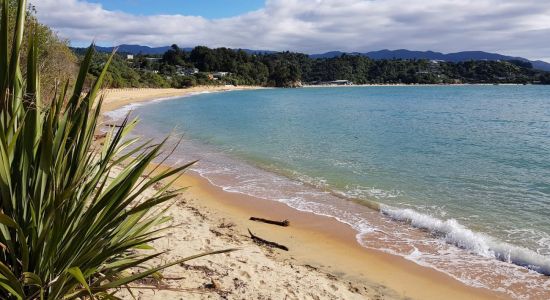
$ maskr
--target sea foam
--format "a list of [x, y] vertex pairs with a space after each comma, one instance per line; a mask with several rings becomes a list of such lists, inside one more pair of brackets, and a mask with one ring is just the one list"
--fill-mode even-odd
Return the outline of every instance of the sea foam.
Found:
[[124, 118], [132, 111], [141, 106], [145, 105], [145, 103], [134, 103], [126, 105], [125, 105], [117, 109], [110, 111], [105, 112], [102, 114], [112, 120], [119, 120]]
[[[543, 149], [548, 148], [547, 121], [547, 117], [532, 113], [549, 111], [544, 105], [528, 106], [506, 98], [510, 90], [491, 91], [493, 102], [488, 103], [485, 88], [474, 89], [467, 98], [462, 91], [429, 93], [450, 101], [433, 101], [422, 87], [416, 95], [391, 89], [382, 98], [367, 91], [348, 95], [321, 90], [314, 96], [291, 92], [292, 97], [280, 97], [288, 91], [266, 92], [261, 96], [271, 101], [257, 101], [255, 93], [220, 99], [212, 97], [188, 106], [182, 102], [175, 124], [185, 119], [185, 131], [191, 137], [176, 154], [188, 160], [201, 159], [192, 169], [228, 192], [240, 193], [284, 203], [293, 208], [335, 218], [357, 230], [357, 241], [365, 247], [391, 253], [445, 273], [469, 285], [503, 292], [517, 299], [550, 299], [550, 280], [541, 274], [549, 274], [550, 242], [545, 212], [548, 205], [546, 162]], [[476, 123], [478, 118], [491, 117], [492, 111], [502, 115], [501, 107], [505, 100], [514, 119], [523, 111], [526, 121], [539, 120], [541, 132], [533, 131], [533, 125], [509, 128], [496, 124]], [[212, 144], [210, 137], [220, 137], [222, 127], [231, 139], [221, 138]], [[457, 112], [451, 117], [438, 114], [438, 108]], [[146, 121], [164, 123], [166, 117], [160, 114]], [[527, 136], [534, 147], [524, 148]], [[523, 159], [521, 167], [516, 159], [520, 153]], [[166, 104], [166, 109], [175, 110], [180, 108]], [[312, 106], [312, 98], [321, 98]], [[391, 205], [380, 208], [379, 202]], [[502, 139], [502, 132], [507, 132], [506, 139]], [[485, 106], [494, 103], [494, 109]], [[417, 110], [410, 109], [412, 102]], [[318, 153], [320, 145], [326, 146]]]
[[499, 241], [488, 235], [481, 233], [472, 231], [454, 219], [443, 220], [409, 209], [399, 209], [384, 205], [381, 205], [381, 212], [394, 220], [408, 222], [413, 226], [420, 229], [426, 230], [442, 238], [448, 243], [482, 256], [496, 259], [528, 268], [545, 275], [550, 275], [550, 259], [531, 250], [507, 243]]

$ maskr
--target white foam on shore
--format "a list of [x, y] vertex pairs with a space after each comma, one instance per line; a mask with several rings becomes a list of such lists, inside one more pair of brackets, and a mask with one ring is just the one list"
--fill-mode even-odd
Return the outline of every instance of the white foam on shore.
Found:
[[145, 105], [145, 103], [134, 103], [126, 105], [125, 105], [117, 109], [105, 112], [102, 114], [112, 120], [120, 120], [124, 118], [132, 111], [138, 107]]
[[[216, 186], [227, 192], [236, 193], [254, 197], [269, 201], [275, 201], [283, 203], [296, 210], [306, 212], [313, 213], [317, 215], [333, 218], [340, 222], [348, 225], [356, 231], [364, 234], [373, 232], [374, 228], [365, 220], [351, 213], [346, 213], [342, 211], [335, 213], [340, 210], [331, 204], [310, 202], [306, 200], [307, 196], [314, 196], [325, 195], [326, 193], [318, 191], [305, 191], [298, 196], [294, 197], [286, 197], [282, 194], [277, 197], [266, 197], [262, 195], [264, 191], [256, 186], [256, 179], [239, 181], [238, 186], [221, 185], [211, 178], [213, 174], [223, 174], [232, 171], [230, 168], [219, 168], [215, 170], [193, 167], [192, 170], [196, 172], [214, 186]], [[346, 217], [342, 217], [339, 215], [346, 215]], [[296, 182], [297, 184], [302, 185], [302, 183]], [[327, 212], [334, 212], [332, 213], [325, 213]], [[273, 175], [278, 177], [278, 175]]]
[[[355, 201], [347, 201], [341, 198], [358, 199], [376, 199], [382, 202], [390, 198], [400, 197], [401, 191], [388, 191], [371, 187], [350, 186], [344, 191], [330, 191], [330, 187], [325, 180], [306, 176], [297, 172], [274, 172], [269, 168], [263, 168], [239, 159], [235, 159], [222, 150], [195, 141], [186, 141], [182, 153], [177, 153], [175, 158], [185, 161], [200, 159], [200, 163], [191, 169], [213, 184], [228, 192], [238, 193], [268, 200], [281, 202], [295, 209], [333, 218], [349, 226], [357, 231], [357, 241], [364, 247], [382, 251], [403, 257], [420, 265], [443, 272], [468, 285], [503, 291], [517, 299], [540, 298], [539, 291], [550, 287], [550, 281], [538, 273], [550, 275], [550, 257], [546, 254], [550, 250], [548, 235], [543, 235], [538, 239], [542, 250], [533, 251], [516, 245], [503, 242], [486, 234], [473, 231], [454, 219], [444, 219], [445, 211], [436, 214], [439, 218], [420, 212], [425, 211], [421, 206], [408, 209], [380, 205], [380, 211], [372, 211], [350, 204]], [[152, 102], [143, 102], [126, 108], [122, 116], [136, 107]], [[519, 285], [533, 289], [518, 291], [513, 289]], [[387, 223], [380, 224], [380, 219]], [[286, 176], [280, 174], [291, 174]]]
[[[363, 245], [362, 238], [366, 235], [375, 231], [390, 235], [397, 234], [372, 224], [358, 212], [348, 210], [353, 208], [342, 206], [342, 203], [330, 202], [341, 199], [329, 197], [332, 193], [327, 191], [324, 182], [314, 184], [314, 179], [307, 177], [306, 186], [301, 181], [285, 180], [282, 176], [262, 170], [256, 170], [251, 166], [246, 166], [247, 170], [240, 170], [235, 164], [231, 167], [226, 166], [218, 166], [214, 169], [208, 168], [195, 168], [201, 177], [205, 178], [212, 184], [219, 187], [228, 192], [243, 194], [268, 200], [273, 200], [284, 203], [295, 209], [333, 218], [340, 222], [348, 225], [358, 232], [357, 237], [358, 242]], [[472, 231], [454, 219], [443, 220], [411, 209], [402, 209], [380, 204], [380, 213], [396, 221], [407, 222], [413, 227], [427, 231], [432, 234], [433, 238], [447, 244], [458, 247], [457, 251], [465, 251], [486, 258], [494, 259], [529, 269], [545, 275], [550, 275], [550, 258], [529, 249], [503, 242], [483, 233]], [[234, 174], [233, 178], [237, 181], [232, 184], [221, 184], [214, 179], [219, 174]], [[285, 195], [284, 190], [295, 190], [297, 186], [301, 186], [301, 192], [293, 192]], [[269, 190], [267, 187], [273, 185], [278, 186], [279, 191]], [[392, 193], [377, 191], [377, 195], [383, 194], [385, 198]], [[334, 192], [333, 195], [351, 196], [343, 192]], [[463, 280], [463, 282], [476, 286], [480, 284]], [[431, 266], [419, 260], [414, 261], [426, 266]], [[252, 176], [242, 175], [252, 172], [257, 175]], [[404, 256], [403, 253], [395, 253], [388, 251], [394, 254]], [[435, 269], [445, 272], [444, 268]], [[399, 237], [406, 240], [406, 236]], [[303, 175], [297, 178], [304, 179]], [[315, 190], [320, 187], [324, 190]], [[327, 202], [327, 197], [332, 198]], [[414, 260], [412, 255], [409, 259]], [[416, 255], [421, 256], [420, 252]]]
[[[324, 180], [317, 180], [304, 175], [300, 176], [296, 173], [291, 174], [296, 178], [304, 181], [296, 181], [268, 171], [256, 168], [243, 162], [235, 161], [217, 152], [214, 159], [230, 160], [215, 166], [211, 164], [205, 165], [201, 168], [192, 168], [202, 177], [206, 179], [212, 184], [219, 187], [228, 192], [243, 194], [267, 200], [273, 200], [284, 203], [295, 209], [333, 218], [340, 222], [348, 225], [358, 232], [357, 239], [360, 244], [365, 245], [360, 239], [371, 232], [384, 232], [388, 235], [396, 235], [387, 228], [382, 228], [370, 223], [359, 211], [349, 211], [358, 208], [351, 206], [345, 206], [345, 199], [339, 199], [330, 195], [338, 195], [345, 198], [356, 199], [357, 188], [353, 189], [351, 195], [346, 192], [330, 191]], [[385, 205], [379, 203], [380, 213], [394, 221], [406, 222], [412, 227], [428, 231], [434, 239], [450, 245], [458, 247], [457, 251], [465, 251], [469, 253], [524, 267], [542, 274], [550, 275], [550, 257], [542, 255], [532, 250], [515, 245], [503, 242], [489, 235], [471, 230], [454, 219], [443, 220], [408, 208], [397, 208]], [[363, 188], [359, 194], [364, 195], [366, 191], [382, 198], [396, 197], [393, 193], [371, 188]], [[231, 183], [219, 183], [216, 176], [231, 176], [236, 181]], [[407, 240], [408, 236], [404, 235], [398, 238]], [[372, 209], [375, 205], [366, 205]], [[403, 253], [392, 253], [404, 256]], [[269, 188], [277, 185], [277, 189]], [[446, 270], [438, 268], [441, 272]]]
[[413, 226], [417, 228], [426, 230], [440, 237], [446, 242], [481, 256], [493, 258], [506, 262], [515, 264], [538, 272], [545, 275], [550, 275], [550, 259], [531, 250], [497, 240], [492, 237], [482, 233], [472, 231], [454, 219], [441, 220], [434, 217], [417, 212], [411, 209], [398, 209], [383, 205], [381, 205], [381, 212], [386, 215], [395, 220], [408, 222]]
[[[314, 188], [319, 184], [312, 184], [310, 179], [307, 184], [292, 180], [268, 171], [261, 170], [226, 157], [219, 158], [230, 160], [216, 166], [208, 165], [193, 169], [212, 184], [226, 191], [284, 203], [291, 208], [333, 218], [357, 231], [356, 239], [364, 247], [400, 256], [417, 264], [442, 272], [470, 286], [497, 290], [518, 299], [530, 299], [534, 295], [540, 295], [540, 289], [550, 285], [540, 281], [550, 269], [549, 258], [525, 248], [501, 242], [485, 234], [472, 231], [453, 219], [443, 220], [409, 209], [400, 209], [382, 205], [379, 212], [371, 212], [386, 219], [388, 223], [384, 224], [372, 223], [370, 217], [365, 217], [361, 211], [345, 204], [351, 202], [332, 197], [330, 192]], [[237, 181], [229, 183], [218, 182], [218, 175], [229, 175]], [[283, 195], [282, 191], [301, 185], [301, 191], [291, 193], [294, 195]], [[420, 229], [428, 232], [420, 241], [418, 236], [410, 233]], [[514, 290], [519, 283], [532, 291]], [[266, 182], [271, 187], [277, 185], [277, 189], [266, 189]], [[397, 246], [386, 248], [385, 243]], [[330, 197], [330, 201], [323, 201], [326, 197]], [[410, 246], [413, 250], [407, 251]]]

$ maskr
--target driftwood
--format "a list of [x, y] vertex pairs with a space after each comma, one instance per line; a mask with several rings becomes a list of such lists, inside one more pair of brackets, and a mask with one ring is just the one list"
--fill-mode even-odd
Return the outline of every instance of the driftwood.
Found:
[[288, 247], [285, 246], [280, 244], [263, 239], [255, 235], [248, 229], [248, 231], [252, 239], [255, 243], [265, 245], [273, 248], [277, 248], [285, 251], [289, 251]]
[[288, 220], [280, 221], [269, 220], [267, 219], [254, 217], [250, 217], [250, 219], [249, 220], [266, 223], [269, 224], [281, 226], [285, 227], [289, 226], [289, 222]]
[[114, 124], [106, 123], [105, 126], [110, 127], [121, 128], [122, 126], [123, 125]]
[[94, 135], [94, 139], [96, 140], [105, 138], [107, 135], [107, 133], [102, 133], [104, 134], [98, 134]]

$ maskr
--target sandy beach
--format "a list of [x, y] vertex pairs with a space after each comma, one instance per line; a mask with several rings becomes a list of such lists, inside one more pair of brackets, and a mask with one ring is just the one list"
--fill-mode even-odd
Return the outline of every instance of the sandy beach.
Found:
[[[506, 299], [505, 295], [468, 286], [440, 272], [419, 265], [400, 257], [364, 248], [357, 243], [354, 230], [332, 218], [295, 210], [281, 203], [259, 199], [241, 194], [227, 192], [211, 184], [207, 179], [189, 171], [175, 182], [176, 186], [189, 187], [168, 212], [174, 225], [165, 238], [154, 242], [155, 251], [169, 251], [159, 259], [158, 263], [166, 262], [201, 252], [235, 247], [240, 249], [232, 253], [202, 258], [162, 271], [162, 279], [143, 281], [133, 287], [133, 295], [140, 299], [331, 299]], [[165, 89], [105, 90], [104, 112], [132, 103], [168, 97], [182, 96], [203, 91], [224, 91], [243, 87], [199, 87], [183, 90]], [[288, 247], [289, 252], [256, 243], [250, 237], [248, 230], [260, 237]], [[283, 227], [248, 220], [251, 216], [275, 220], [289, 220], [291, 226]], [[122, 291], [124, 298], [132, 298], [128, 291]]]
[[168, 98], [185, 96], [203, 92], [217, 92], [237, 90], [258, 89], [263, 87], [247, 86], [218, 85], [220, 86], [200, 86], [183, 89], [166, 88], [162, 89], [138, 88], [116, 89], [106, 89], [101, 93], [105, 96], [103, 106], [102, 108], [104, 112], [113, 110], [115, 109], [129, 104], [143, 102], [163, 98]]

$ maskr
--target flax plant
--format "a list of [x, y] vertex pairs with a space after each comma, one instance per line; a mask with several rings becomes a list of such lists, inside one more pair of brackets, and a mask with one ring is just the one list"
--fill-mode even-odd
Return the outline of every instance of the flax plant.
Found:
[[[161, 189], [151, 196], [143, 197], [142, 192], [162, 180], [176, 176], [191, 164], [142, 176], [151, 162], [160, 155], [162, 144], [142, 143], [125, 137], [136, 123], [126, 118], [119, 127], [110, 130], [101, 149], [94, 150], [94, 139], [103, 98], [98, 95], [109, 61], [91, 87], [85, 92], [84, 85], [94, 50], [90, 47], [81, 65], [79, 74], [70, 91], [68, 82], [56, 92], [54, 98], [44, 102], [40, 97], [37, 46], [33, 37], [29, 42], [25, 79], [20, 68], [20, 51], [25, 28], [26, 0], [19, 0], [15, 26], [11, 40], [8, 31], [8, 0], [0, 0], [2, 14], [0, 22], [0, 299], [117, 299], [116, 293], [118, 289], [170, 266], [205, 255], [230, 251], [226, 250], [200, 254], [157, 267], [147, 267], [153, 259], [162, 254], [154, 252], [148, 244], [161, 237], [168, 220], [164, 215], [166, 207], [181, 190]], [[121, 172], [112, 172], [115, 167]]]

